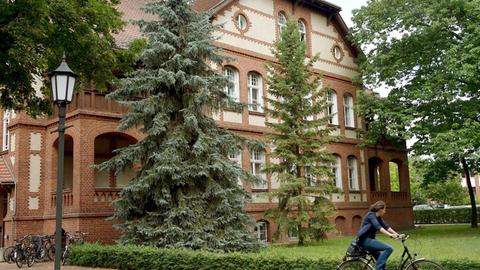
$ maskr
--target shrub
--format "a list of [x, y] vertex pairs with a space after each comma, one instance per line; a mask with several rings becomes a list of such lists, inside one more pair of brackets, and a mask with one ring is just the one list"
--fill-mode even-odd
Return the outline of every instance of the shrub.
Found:
[[[240, 269], [277, 270], [303, 269], [330, 270], [335, 269], [340, 262], [332, 259], [320, 259], [296, 258], [276, 257], [272, 256], [266, 257], [261, 255], [250, 253], [233, 253], [221, 254], [202, 251], [195, 251], [175, 249], [163, 249], [141, 246], [104, 246], [96, 244], [86, 244], [73, 247], [68, 263], [81, 266], [113, 268], [123, 270], [141, 270], [146, 269], [167, 270], [236, 270]], [[447, 260], [439, 262], [448, 270], [465, 270], [480, 269], [480, 262]]]
[[[414, 223], [419, 224], [441, 224], [464, 223], [470, 223], [471, 215], [471, 208], [450, 208], [448, 209], [434, 209], [418, 210], [414, 210]], [[477, 208], [477, 213], [480, 213], [480, 208]]]

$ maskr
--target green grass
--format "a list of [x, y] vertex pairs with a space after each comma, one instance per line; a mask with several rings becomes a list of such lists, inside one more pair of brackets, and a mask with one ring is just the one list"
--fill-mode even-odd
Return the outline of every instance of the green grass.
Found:
[[[480, 261], [480, 229], [472, 229], [467, 225], [463, 224], [461, 225], [423, 225], [419, 228], [399, 232], [409, 234], [410, 236], [406, 243], [410, 250], [419, 254], [418, 257], [421, 257], [440, 260], [453, 259], [467, 259], [476, 261]], [[353, 237], [352, 235], [347, 237], [341, 237], [317, 243], [313, 243], [303, 247], [299, 247], [295, 245], [272, 246], [260, 252], [266, 256], [302, 257], [313, 258], [329, 258], [339, 260], [344, 256], [346, 249]], [[379, 234], [376, 235], [378, 239], [387, 243], [392, 246], [395, 250], [391, 258], [397, 261], [403, 251], [402, 242], [393, 240]]]

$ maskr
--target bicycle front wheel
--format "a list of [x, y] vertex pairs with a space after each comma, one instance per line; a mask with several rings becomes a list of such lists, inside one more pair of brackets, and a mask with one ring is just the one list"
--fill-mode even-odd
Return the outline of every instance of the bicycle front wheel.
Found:
[[432, 261], [423, 259], [419, 259], [419, 260], [414, 261], [405, 269], [408, 270], [444, 270], [444, 268], [437, 263]]
[[5, 262], [12, 263], [14, 262], [14, 256], [13, 258], [14, 252], [15, 247], [14, 246], [10, 246], [5, 249], [3, 254], [3, 258]]
[[337, 270], [373, 270], [373, 267], [366, 262], [365, 260], [361, 259], [352, 259], [344, 262], [337, 267]]

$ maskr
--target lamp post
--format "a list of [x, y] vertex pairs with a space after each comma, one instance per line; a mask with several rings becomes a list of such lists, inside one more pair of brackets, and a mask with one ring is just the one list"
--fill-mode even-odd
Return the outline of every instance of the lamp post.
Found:
[[58, 129], [59, 137], [58, 152], [57, 175], [56, 209], [55, 243], [55, 257], [54, 270], [60, 270], [61, 265], [62, 247], [62, 216], [63, 198], [64, 164], [64, 139], [65, 125], [66, 105], [72, 101], [75, 81], [76, 76], [68, 66], [65, 59], [65, 55], [64, 53], [61, 63], [57, 69], [51, 73], [50, 77], [51, 81], [52, 98], [54, 103], [58, 105], [59, 109], [59, 120]]

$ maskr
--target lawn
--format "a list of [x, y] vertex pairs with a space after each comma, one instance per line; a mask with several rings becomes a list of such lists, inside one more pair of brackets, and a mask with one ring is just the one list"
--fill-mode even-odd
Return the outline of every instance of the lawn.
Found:
[[[420, 257], [445, 260], [446, 259], [461, 259], [466, 258], [471, 260], [480, 261], [480, 229], [472, 229], [467, 225], [464, 224], [460, 225], [423, 225], [415, 229], [399, 232], [410, 235], [410, 239], [405, 242], [411, 251], [418, 253]], [[347, 237], [340, 237], [333, 239], [318, 243], [314, 243], [303, 247], [293, 245], [272, 246], [260, 252], [266, 256], [305, 257], [312, 258], [327, 258], [340, 260], [343, 256], [348, 245], [354, 236]], [[403, 248], [401, 242], [390, 239], [382, 235], [378, 235], [378, 239], [384, 241], [396, 249], [391, 258], [398, 259], [401, 255]]]

